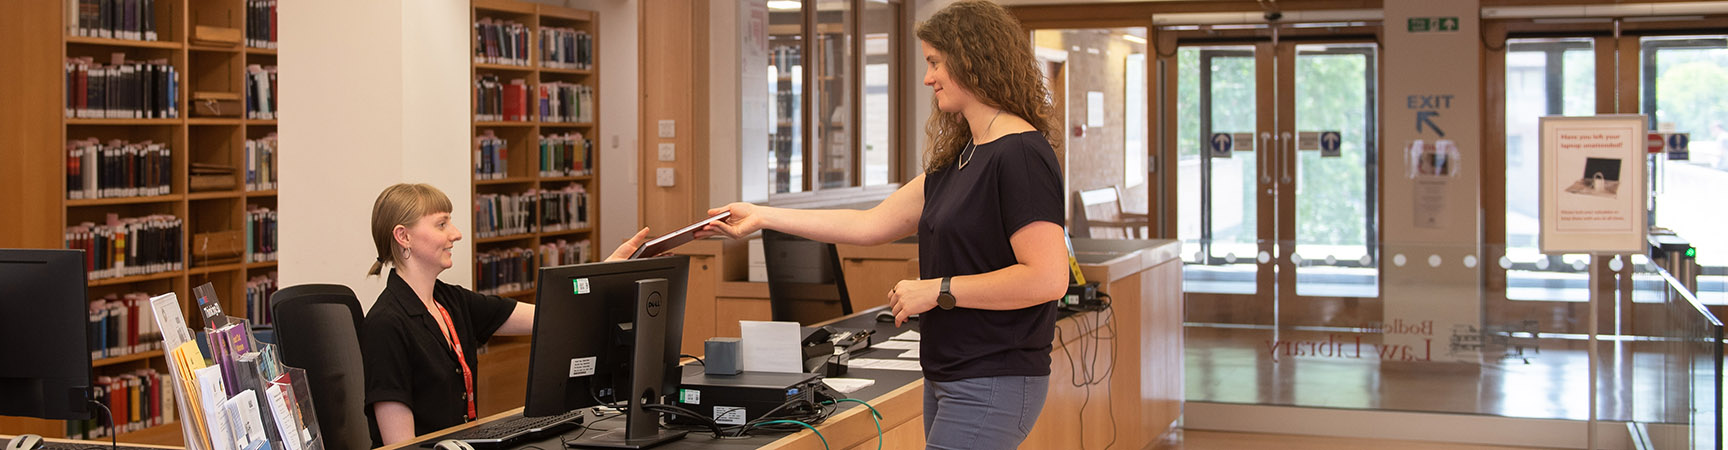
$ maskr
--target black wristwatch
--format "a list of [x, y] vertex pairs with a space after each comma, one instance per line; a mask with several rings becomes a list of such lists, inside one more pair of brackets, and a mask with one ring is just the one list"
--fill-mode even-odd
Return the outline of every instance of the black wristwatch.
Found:
[[952, 277], [944, 277], [941, 281], [941, 286], [939, 294], [937, 298], [937, 305], [944, 310], [950, 310], [955, 308], [957, 301], [950, 291], [950, 284]]

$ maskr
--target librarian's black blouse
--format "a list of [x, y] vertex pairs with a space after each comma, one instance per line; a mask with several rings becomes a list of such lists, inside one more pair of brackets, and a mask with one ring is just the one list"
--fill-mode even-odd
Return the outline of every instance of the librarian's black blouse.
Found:
[[[392, 269], [386, 286], [365, 318], [361, 333], [366, 379], [365, 409], [375, 447], [382, 444], [372, 406], [378, 402], [391, 401], [403, 403], [413, 411], [416, 435], [422, 435], [464, 423], [466, 410], [465, 390], [461, 367], [431, 314], [406, 282]], [[496, 296], [484, 295], [436, 280], [432, 298], [449, 312], [473, 376], [480, 378], [476, 350], [505, 324], [518, 302]]]

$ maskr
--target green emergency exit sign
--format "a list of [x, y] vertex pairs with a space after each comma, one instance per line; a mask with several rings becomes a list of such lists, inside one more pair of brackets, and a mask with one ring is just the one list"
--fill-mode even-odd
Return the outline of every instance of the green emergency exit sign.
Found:
[[1459, 18], [1455, 16], [1449, 17], [1411, 17], [1407, 19], [1407, 30], [1412, 33], [1427, 32], [1454, 32], [1458, 30], [1459, 24]]

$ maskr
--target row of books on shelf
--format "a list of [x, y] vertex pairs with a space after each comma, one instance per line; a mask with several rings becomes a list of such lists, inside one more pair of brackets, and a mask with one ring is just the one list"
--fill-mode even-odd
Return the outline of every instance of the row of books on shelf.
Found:
[[148, 369], [141, 369], [114, 376], [100, 376], [93, 379], [92, 399], [108, 407], [112, 411], [114, 427], [109, 427], [109, 418], [99, 412], [95, 419], [66, 421], [66, 436], [71, 439], [98, 439], [114, 434], [131, 432], [174, 422], [177, 416], [174, 390], [168, 382], [173, 379], [167, 374]]
[[268, 325], [273, 324], [273, 311], [269, 303], [271, 298], [278, 289], [278, 271], [271, 271], [267, 274], [253, 277], [246, 281], [245, 302], [248, 319], [255, 325]]
[[529, 27], [515, 21], [496, 20], [489, 18], [482, 18], [474, 23], [475, 32], [474, 59], [476, 63], [528, 66], [529, 62]]
[[476, 121], [528, 121], [528, 91], [525, 79], [514, 79], [507, 83], [501, 83], [496, 75], [487, 74], [479, 76], [475, 83], [475, 95]]
[[771, 104], [770, 115], [777, 123], [786, 124], [782, 126], [792, 126], [800, 116], [799, 111], [801, 107], [801, 102], [800, 93], [795, 89], [790, 90], [781, 90], [776, 92], [775, 97], [775, 102]]
[[[310, 444], [316, 446], [313, 428], [316, 420], [309, 408], [302, 408], [300, 396], [305, 386], [294, 386], [305, 373], [282, 366], [273, 347], [255, 341], [248, 321], [230, 318], [223, 311], [212, 286], [206, 283], [193, 290], [199, 310], [203, 315], [211, 365], [205, 366], [206, 357], [194, 342], [173, 343], [190, 336], [164, 340], [175, 349], [168, 354], [171, 373], [178, 377], [185, 398], [182, 405], [191, 412], [184, 429], [187, 440], [205, 444], [196, 447], [213, 450], [273, 449], [300, 450]], [[167, 302], [162, 302], [157, 315], [169, 314], [182, 323], [177, 311], [161, 311]]]
[[67, 58], [64, 66], [65, 114], [67, 118], [144, 119], [178, 117], [179, 73], [166, 59], [143, 61], [127, 61], [123, 53], [114, 53], [110, 64], [99, 64], [91, 57]]
[[246, 115], [247, 119], [264, 120], [272, 120], [277, 119], [277, 66], [273, 65], [266, 66], [254, 64], [247, 66], [247, 74], [244, 78], [247, 96], [246, 109]]
[[485, 180], [502, 179], [508, 177], [508, 151], [507, 140], [497, 137], [493, 130], [484, 130], [475, 139], [474, 160], [476, 179]]
[[478, 254], [479, 275], [475, 281], [478, 292], [486, 294], [497, 294], [520, 291], [529, 289], [533, 286], [535, 267], [535, 253], [532, 249], [522, 248], [509, 248], [485, 251]]
[[86, 258], [86, 268], [89, 280], [141, 275], [170, 271], [183, 270], [183, 220], [177, 216], [163, 214], [121, 219], [111, 212], [103, 225], [87, 222], [67, 228], [64, 238], [66, 248], [84, 250]]
[[67, 141], [66, 190], [68, 199], [95, 199], [165, 195], [171, 193], [171, 182], [173, 174], [173, 153], [167, 144], [146, 141], [137, 143], [112, 139], [107, 144], [93, 138]]
[[[591, 175], [593, 168], [593, 142], [579, 133], [539, 135], [538, 155], [540, 166], [539, 176], [551, 177]], [[482, 130], [475, 139], [474, 155], [475, 177], [480, 180], [504, 179], [509, 177], [508, 140], [498, 137], [493, 130]]]
[[584, 176], [592, 174], [594, 161], [592, 140], [584, 137], [583, 133], [566, 133], [562, 134], [541, 135], [539, 139], [540, 175], [544, 177], [575, 176]]
[[161, 349], [161, 333], [156, 324], [150, 307], [148, 294], [141, 292], [123, 294], [111, 294], [89, 302], [89, 322], [88, 337], [92, 359], [115, 357]]
[[557, 190], [541, 190], [535, 189], [513, 194], [479, 194], [475, 201], [475, 230], [477, 237], [486, 238], [522, 234], [540, 231], [553, 232], [584, 228], [590, 226], [591, 198], [582, 185], [573, 183]]
[[158, 40], [155, 0], [64, 0], [67, 8], [65, 16], [68, 35], [73, 36], [152, 41]]
[[245, 233], [248, 262], [264, 262], [277, 260], [278, 223], [277, 212], [249, 204], [245, 216]]
[[270, 133], [263, 137], [245, 141], [243, 154], [245, 185], [248, 191], [270, 190], [277, 188], [277, 162], [276, 153], [278, 145], [277, 133]]
[[540, 263], [541, 267], [548, 267], [586, 263], [594, 260], [591, 240], [586, 239], [575, 241], [567, 241], [562, 239], [552, 242], [544, 243], [539, 246]]
[[548, 267], [586, 263], [593, 260], [591, 240], [568, 241], [562, 239], [538, 245], [538, 250], [523, 248], [513, 248], [490, 250], [479, 254], [479, 275], [476, 280], [477, 292], [494, 295], [531, 289], [535, 280], [536, 267]]
[[247, 0], [247, 25], [246, 42], [249, 47], [277, 49], [277, 0]]
[[553, 232], [583, 228], [590, 225], [590, 215], [591, 207], [590, 198], [583, 185], [574, 183], [557, 190], [543, 190], [539, 192], [540, 200], [540, 217], [539, 224], [544, 232]]
[[476, 196], [474, 223], [476, 237], [485, 238], [531, 233], [536, 231], [534, 210], [539, 196], [535, 190], [514, 194], [480, 194]]
[[594, 122], [594, 92], [592, 86], [560, 82], [549, 82], [538, 84], [539, 120], [545, 122]]
[[548, 68], [586, 70], [593, 69], [593, 38], [587, 32], [568, 28], [542, 27], [540, 45], [541, 65]]

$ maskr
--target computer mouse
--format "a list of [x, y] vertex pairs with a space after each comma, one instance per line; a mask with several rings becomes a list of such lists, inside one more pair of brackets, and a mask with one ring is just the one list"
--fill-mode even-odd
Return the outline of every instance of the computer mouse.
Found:
[[472, 445], [465, 441], [446, 439], [436, 443], [434, 447], [437, 450], [476, 450]]
[[6, 446], [4, 450], [35, 450], [43, 447], [44, 443], [40, 435], [30, 434], [25, 434], [14, 437]]

